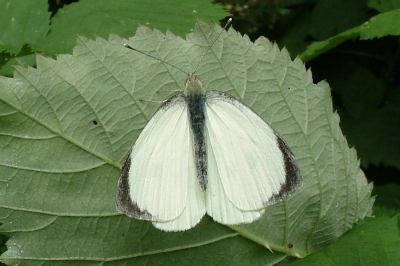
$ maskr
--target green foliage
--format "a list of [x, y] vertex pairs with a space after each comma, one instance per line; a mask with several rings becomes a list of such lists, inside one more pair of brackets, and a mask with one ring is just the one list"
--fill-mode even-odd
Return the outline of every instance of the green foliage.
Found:
[[389, 184], [390, 185], [379, 186], [375, 187], [373, 191], [375, 195], [378, 195], [374, 206], [374, 215], [378, 217], [386, 216], [387, 217], [392, 217], [398, 214], [400, 209], [400, 186]]
[[52, 26], [51, 31], [37, 49], [48, 54], [57, 54], [70, 52], [72, 47], [76, 46], [76, 35], [81, 35], [89, 37], [93, 37], [97, 36], [106, 38], [111, 32], [125, 37], [132, 36], [139, 25], [144, 25], [164, 31], [168, 29], [183, 37], [192, 29], [187, 25], [193, 25], [197, 18], [207, 21], [216, 21], [228, 14], [216, 5], [211, 5], [209, 1], [202, 0], [200, 1], [183, 0], [177, 1], [115, 1], [111, 1], [88, 0], [66, 6], [58, 12], [52, 20]]
[[[8, 244], [10, 250], [3, 254], [4, 261], [15, 263], [30, 258], [30, 262], [45, 260], [55, 263], [57, 258], [83, 253], [88, 262], [100, 257], [131, 261], [140, 262], [145, 254], [156, 254], [150, 260], [158, 261], [156, 255], [172, 248], [180, 251], [187, 246], [196, 246], [206, 242], [221, 245], [219, 240], [234, 237], [228, 244], [236, 243], [228, 250], [240, 258], [266, 262], [280, 260], [285, 257], [281, 253], [264, 255], [265, 251], [251, 257], [242, 251], [254, 247], [255, 243], [295, 256], [302, 257], [334, 241], [360, 219], [371, 213], [373, 200], [370, 196], [371, 188], [360, 169], [354, 150], [349, 148], [338, 127], [338, 116], [332, 112], [327, 83], [312, 84], [310, 77], [300, 60], [291, 61], [288, 53], [262, 38], [253, 43], [239, 35], [232, 29], [215, 43], [210, 54], [202, 61], [197, 73], [202, 79], [205, 88], [225, 91], [243, 100], [275, 128], [293, 149], [305, 178], [303, 187], [293, 196], [284, 202], [270, 207], [262, 219], [249, 225], [231, 226], [232, 231], [207, 219], [194, 231], [171, 235], [154, 229], [149, 223], [132, 219], [118, 213], [114, 205], [115, 186], [122, 160], [157, 106], [140, 100], [162, 100], [178, 88], [182, 89], [186, 76], [160, 62], [138, 53], [132, 53], [121, 45], [127, 42], [139, 49], [189, 71], [194, 68], [220, 29], [199, 23], [194, 32], [185, 41], [169, 32], [165, 35], [141, 26], [133, 39], [126, 41], [112, 34], [108, 42], [98, 37], [95, 42], [81, 37], [73, 55], [60, 55], [56, 61], [41, 56], [37, 56], [37, 69], [17, 68], [13, 79], [0, 79], [5, 92], [2, 96], [2, 119], [10, 125], [4, 129], [2, 156], [6, 187], [2, 201], [3, 232], [13, 234]], [[144, 240], [150, 242], [149, 246], [134, 245]], [[33, 245], [43, 239], [46, 246]], [[67, 249], [63, 246], [65, 242], [75, 244]], [[227, 256], [224, 261], [229, 262], [232, 256]], [[200, 256], [202, 248], [195, 251]], [[28, 152], [22, 146], [30, 147]], [[204, 235], [205, 231], [214, 233]]]
[[[4, 51], [0, 74], [12, 76], [12, 65], [20, 65], [31, 66], [34, 53], [43, 53], [50, 57], [57, 54], [70, 53], [76, 44], [76, 39], [78, 35], [90, 37], [100, 37], [107, 38], [111, 32], [127, 38], [133, 35], [139, 25], [146, 25], [151, 28], [155, 27], [161, 30], [168, 29], [183, 37], [192, 30], [190, 25], [194, 25], [197, 19], [201, 19], [205, 21], [216, 21], [228, 15], [224, 10], [206, 0], [193, 1], [189, 0], [180, 0], [158, 1], [154, 0], [144, 1], [137, 0], [133, 1], [84, 0], [63, 7], [51, 18], [46, 0], [34, 1], [24, 0], [18, 1], [0, 0], [0, 30], [2, 38], [0, 45], [0, 51]], [[32, 50], [28, 54], [23, 49], [24, 44]]]
[[19, 53], [24, 45], [28, 44], [35, 47], [40, 41], [44, 39], [50, 27], [49, 26], [50, 13], [46, 11], [48, 7], [45, 0], [33, 1], [26, 0], [18, 1], [8, 1], [2, 0], [0, 3], [0, 31], [2, 34], [2, 39], [0, 45], [0, 51], [4, 51], [14, 55]]
[[[327, 79], [333, 90], [335, 109], [339, 110], [344, 131], [351, 144], [356, 146], [363, 166], [391, 166], [400, 169], [400, 138], [396, 137], [400, 133], [399, 114], [400, 100], [397, 89], [399, 82], [399, 40], [400, 30], [399, 18], [400, 6], [399, 1], [394, 0], [380, 1], [370, 0], [367, 7], [365, 1], [348, 1], [342, 0], [320, 1], [308, 0], [304, 1], [283, 1], [272, 3], [264, 9], [264, 14], [268, 13], [274, 20], [266, 20], [258, 17], [262, 11], [256, 7], [257, 3], [248, 6], [239, 14], [254, 18], [249, 23], [238, 15], [238, 25], [246, 32], [250, 32], [254, 39], [260, 33], [275, 40], [280, 47], [286, 46], [294, 58], [297, 55], [313, 69], [313, 80]], [[366, 80], [378, 79], [380, 84], [366, 84]], [[365, 111], [354, 115], [355, 108]], [[381, 13], [377, 14], [369, 7], [373, 8]], [[237, 6], [230, 11], [238, 10]], [[366, 74], [361, 77], [360, 72]], [[369, 85], [369, 89], [364, 88]]]
[[400, 7], [400, 1], [398, 0], [387, 0], [383, 1], [379, 0], [368, 0], [367, 3], [368, 7], [376, 9], [378, 12], [382, 13], [397, 9], [399, 9]]
[[306, 265], [308, 266], [319, 265], [398, 265], [400, 258], [399, 215], [392, 218], [383, 217], [374, 219], [369, 217], [362, 221], [353, 228], [351, 233], [346, 234], [337, 242], [331, 245], [325, 249], [315, 253], [303, 260], [299, 260], [291, 265]]
[[[252, 2], [242, 10], [235, 5], [229, 10], [237, 16], [236, 22], [243, 32], [249, 32], [254, 40], [259, 35], [264, 35], [276, 41], [280, 47], [286, 46], [293, 56], [299, 55], [313, 71], [313, 79], [317, 81], [323, 79], [327, 79], [332, 88], [334, 107], [339, 112], [341, 119], [341, 126], [351, 146], [355, 146], [369, 178], [379, 184], [391, 182], [400, 183], [400, 144], [399, 81], [399, 18], [400, 2], [396, 0], [369, 0], [368, 5], [363, 1], [340, 1], [289, 0], [285, 1], [273, 1], [264, 9], [259, 9], [256, 2]], [[361, 253], [366, 257], [365, 246], [358, 245], [356, 250], [344, 253], [340, 251], [340, 258], [337, 257], [339, 251], [335, 251], [336, 258], [323, 253], [325, 249], [321, 250], [317, 258], [312, 262], [308, 258], [301, 260], [307, 265], [332, 265], [340, 259], [347, 263], [352, 261], [359, 265], [374, 265], [377, 259], [389, 265], [396, 265], [396, 254], [390, 253], [372, 252], [374, 258], [368, 260], [361, 258]], [[376, 187], [377, 203], [374, 209], [375, 216], [392, 217], [399, 213], [400, 208], [399, 203], [400, 187], [392, 184]], [[398, 238], [398, 228], [390, 227], [388, 234], [375, 235], [376, 240], [386, 243], [391, 243], [394, 248], [398, 248], [394, 239], [388, 238], [389, 234]], [[360, 239], [363, 235], [358, 231], [352, 230], [345, 234]], [[342, 245], [342, 238], [333, 245]], [[383, 224], [384, 220], [378, 220], [376, 225]], [[352, 257], [359, 257], [358, 261], [351, 260]], [[269, 16], [260, 16], [260, 11]], [[372, 247], [374, 242], [367, 241]], [[240, 10], [239, 14], [234, 12]]]
[[378, 38], [385, 36], [391, 35], [396, 36], [400, 36], [400, 20], [396, 19], [400, 16], [400, 8], [386, 13], [377, 15], [361, 25], [353, 28], [335, 36], [323, 41], [319, 42], [315, 42], [307, 47], [307, 48], [300, 56], [304, 61], [308, 61], [317, 56], [334, 48], [345, 41], [358, 37], [365, 40], [369, 39]]
[[[115, 211], [114, 198], [119, 169], [124, 157], [145, 124], [157, 108], [157, 104], [148, 101], [163, 101], [182, 87], [186, 76], [162, 64], [123, 48], [124, 39], [132, 35], [139, 24], [157, 28], [164, 32], [168, 29], [182, 38], [141, 27], [128, 43], [191, 72], [218, 30], [203, 24], [186, 38], [198, 18], [208, 22], [220, 20], [227, 14], [221, 8], [206, 1], [156, 1], [98, 1], [84, 0], [62, 7], [51, 15], [45, 1], [0, 1], [1, 39], [1, 74], [11, 76], [15, 64], [14, 78], [0, 78], [0, 208], [0, 230], [8, 235], [7, 251], [0, 256], [4, 263], [26, 265], [65, 265], [190, 264], [213, 264], [230, 265], [302, 263], [306, 265], [344, 265], [340, 262], [370, 265], [377, 261], [394, 266], [398, 260], [399, 238], [399, 186], [389, 185], [373, 189], [378, 198], [373, 210], [376, 217], [363, 220], [349, 230], [359, 219], [371, 214], [371, 189], [359, 167], [355, 150], [349, 148], [338, 126], [339, 118], [332, 110], [329, 86], [324, 82], [312, 82], [311, 74], [298, 59], [292, 61], [287, 52], [261, 38], [254, 44], [231, 29], [215, 45], [200, 67], [198, 73], [206, 88], [225, 91], [242, 100], [274, 127], [292, 147], [298, 159], [305, 181], [300, 191], [284, 202], [271, 207], [261, 220], [249, 225], [227, 227], [214, 223], [208, 216], [194, 229], [181, 233], [164, 233], [153, 228], [150, 223], [128, 218]], [[363, 166], [384, 164], [400, 168], [399, 103], [397, 68], [399, 47], [398, 40], [387, 36], [398, 36], [398, 1], [368, 1], [369, 10], [364, 1], [333, 1], [293, 0], [289, 1], [247, 2], [249, 6], [231, 3], [232, 10], [239, 10], [238, 18], [234, 18], [234, 28], [244, 30], [254, 41], [260, 35], [270, 36], [281, 47], [286, 46], [293, 57], [300, 53], [312, 68], [314, 80], [327, 79], [333, 89], [334, 102], [341, 117], [341, 125], [351, 146], [355, 144]], [[53, 60], [54, 54], [71, 53], [78, 40], [72, 55], [62, 55]], [[250, 5], [261, 3], [262, 9]], [[299, 260], [293, 256], [308, 256]], [[265, 246], [275, 249], [273, 254]], [[46, 56], [35, 56], [39, 51]]]

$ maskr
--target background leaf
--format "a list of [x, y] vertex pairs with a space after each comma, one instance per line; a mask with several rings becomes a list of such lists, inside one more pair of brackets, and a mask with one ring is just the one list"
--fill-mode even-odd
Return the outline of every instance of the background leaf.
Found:
[[321, 265], [321, 263], [325, 265], [397, 265], [400, 259], [400, 254], [398, 251], [400, 248], [399, 221], [399, 216], [391, 218], [384, 217], [376, 219], [370, 218], [364, 220], [357, 224], [351, 232], [346, 233], [339, 241], [331, 245], [322, 251], [312, 254], [303, 260], [299, 260], [291, 265]]
[[[63, 1], [57, 1], [53, 0], [47, 1], [42, 0], [38, 1], [12, 1], [0, 0], [0, 50], [4, 51], [0, 60], [0, 74], [12, 76], [14, 65], [35, 66], [35, 53], [43, 53], [49, 56], [65, 53], [71, 53], [73, 48], [76, 44], [76, 35], [91, 37], [101, 36], [99, 37], [107, 38], [111, 32], [127, 38], [133, 35], [139, 25], [146, 25], [150, 27], [156, 27], [163, 30], [169, 29], [183, 37], [192, 30], [193, 26], [197, 19], [208, 21], [218, 21], [229, 14], [220, 7], [205, 0], [192, 1], [172, 0], [159, 1], [155, 0], [144, 1], [136, 0], [122, 0], [118, 1], [100, 0], [82, 0], [78, 2], [63, 6]], [[53, 13], [49, 13], [48, 9], [54, 9]]]
[[326, 40], [318, 42], [315, 42], [308, 46], [304, 52], [300, 56], [304, 61], [308, 61], [321, 54], [336, 47], [342, 43], [349, 40], [359, 37], [364, 40], [376, 38], [380, 38], [387, 35], [400, 36], [400, 29], [399, 31], [400, 23], [398, 19], [397, 19], [400, 15], [400, 9], [396, 9], [376, 16], [359, 26], [352, 28], [330, 38]]
[[400, 204], [400, 194], [398, 193], [400, 190], [400, 186], [395, 185], [391, 184], [386, 184], [388, 185], [378, 186], [374, 187], [374, 194], [377, 195], [375, 204], [374, 205], [374, 215], [378, 217], [393, 217], [399, 214]]
[[400, 8], [400, 1], [398, 0], [387, 0], [383, 1], [379, 0], [368, 0], [367, 3], [368, 6], [372, 8], [374, 8], [381, 13]]
[[[394, 102], [400, 99], [400, 94], [394, 91], [391, 97], [394, 101], [383, 105], [381, 104], [385, 97], [385, 87], [381, 80], [377, 79], [374, 74], [364, 68], [359, 68], [355, 70], [343, 67], [343, 79], [332, 82], [338, 87], [337, 92], [342, 98], [343, 108], [338, 109], [342, 119], [342, 127], [348, 134], [348, 141], [352, 144], [356, 144], [357, 151], [363, 159], [363, 164], [377, 164], [382, 161], [390, 165], [398, 165], [400, 161], [400, 155], [398, 152], [400, 148], [400, 141], [398, 137], [400, 134], [400, 107]], [[374, 134], [369, 133], [374, 132]]]
[[18, 54], [22, 48], [24, 44], [34, 45], [44, 39], [49, 29], [48, 21], [50, 17], [50, 13], [46, 9], [48, 8], [46, 0], [32, 1], [26, 0], [14, 1], [0, 0], [0, 30], [1, 36], [0, 51], [6, 51], [11, 54]]
[[52, 24], [52, 30], [46, 39], [41, 45], [40, 49], [48, 54], [57, 54], [69, 52], [76, 44], [76, 34], [91, 37], [96, 37], [94, 36], [107, 37], [111, 32], [126, 37], [131, 36], [139, 25], [145, 25], [163, 30], [169, 29], [182, 36], [190, 32], [190, 25], [194, 24], [196, 19], [200, 18], [206, 21], [216, 20], [228, 14], [216, 5], [212, 5], [209, 1], [202, 0], [198, 1], [182, 0], [176, 0], [160, 1], [156, 0], [144, 1], [137, 0], [133, 1], [115, 1], [111, 2], [106, 0], [82, 0], [77, 3], [72, 4], [60, 10], [53, 19]]
[[0, 0], [0, 74], [12, 76], [13, 70], [13, 66], [18, 65], [31, 66], [35, 64], [35, 56], [32, 54], [31, 47], [35, 46], [45, 38], [49, 30], [49, 20], [51, 15], [48, 11], [47, 1], [44, 0], [34, 1], [25, 0], [15, 1]]
[[[17, 67], [13, 78], [1, 78], [0, 121], [1, 125], [0, 152], [1, 181], [0, 204], [1, 230], [9, 235], [8, 250], [0, 256], [3, 262], [35, 265], [45, 263], [56, 265], [79, 263], [87, 265], [108, 263], [113, 265], [134, 263], [165, 264], [174, 262], [208, 264], [216, 260], [222, 264], [290, 262], [286, 255], [303, 256], [322, 248], [335, 240], [361, 218], [372, 213], [371, 187], [360, 169], [354, 148], [350, 150], [340, 130], [338, 116], [332, 109], [329, 87], [325, 82], [312, 84], [311, 74], [298, 59], [292, 61], [286, 50], [281, 51], [263, 37], [254, 43], [231, 29], [218, 40], [197, 71], [206, 89], [225, 91], [241, 99], [276, 129], [292, 148], [298, 160], [304, 179], [303, 187], [288, 200], [270, 207], [262, 219], [250, 225], [227, 227], [214, 223], [208, 216], [194, 229], [180, 233], [166, 233], [157, 230], [148, 222], [129, 218], [115, 211], [114, 200], [117, 180], [121, 163], [143, 127], [157, 108], [157, 104], [140, 100], [164, 100], [183, 87], [186, 76], [162, 63], [124, 48], [122, 44], [126, 42], [138, 49], [191, 72], [221, 28], [200, 23], [185, 41], [169, 32], [165, 34], [140, 26], [135, 37], [128, 41], [112, 35], [108, 41], [98, 38], [94, 41], [81, 37], [72, 55], [60, 55], [56, 60], [37, 56], [37, 69]], [[285, 253], [270, 253], [259, 243]]]

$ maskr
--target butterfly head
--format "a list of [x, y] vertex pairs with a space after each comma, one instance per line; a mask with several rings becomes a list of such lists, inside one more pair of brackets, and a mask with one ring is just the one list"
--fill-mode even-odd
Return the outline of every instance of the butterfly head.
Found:
[[186, 81], [185, 90], [184, 92], [185, 96], [196, 94], [205, 94], [205, 89], [204, 89], [200, 80], [193, 72], [192, 74], [188, 75], [188, 77]]

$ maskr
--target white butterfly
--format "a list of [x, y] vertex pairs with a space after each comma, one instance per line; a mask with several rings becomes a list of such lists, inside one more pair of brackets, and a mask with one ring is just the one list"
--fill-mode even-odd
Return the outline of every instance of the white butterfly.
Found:
[[184, 93], [173, 96], [162, 105], [148, 122], [125, 160], [118, 184], [116, 204], [118, 210], [132, 217], [151, 221], [156, 228], [167, 231], [182, 231], [194, 227], [206, 213], [219, 223], [230, 225], [253, 222], [262, 216], [266, 207], [284, 198], [301, 186], [302, 178], [294, 156], [289, 147], [270, 126], [249, 108], [232, 96], [218, 91], [205, 92], [198, 77], [193, 74], [188, 76]]

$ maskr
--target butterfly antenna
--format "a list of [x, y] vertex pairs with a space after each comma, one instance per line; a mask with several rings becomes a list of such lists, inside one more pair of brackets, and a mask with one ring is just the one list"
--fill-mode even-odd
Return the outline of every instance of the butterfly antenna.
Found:
[[134, 48], [127, 44], [124, 44], [125, 47], [129, 49], [137, 52], [142, 54], [159, 61], [164, 63], [182, 72], [187, 75], [189, 75], [188, 73], [178, 67], [167, 62], [161, 59], [146, 53]]
[[[137, 52], [154, 59], [159, 61], [180, 71], [188, 76], [189, 76], [189, 74], [180, 68], [167, 62], [166, 61], [151, 55], [139, 50], [134, 48], [127, 44], [124, 44], [125, 47], [129, 49]], [[211, 49], [211, 48], [221, 35], [226, 29], [230, 24], [232, 22], [232, 18], [229, 18], [227, 22], [221, 31], [208, 48], [207, 50], [202, 57], [199, 62], [193, 73], [195, 73], [200, 65], [201, 62]]]
[[222, 34], [228, 27], [231, 23], [232, 22], [232, 18], [229, 18], [227, 22], [221, 31], [218, 35], [213, 41], [210, 45], [207, 50], [203, 55], [193, 73], [195, 73], [199, 67], [200, 65], [200, 64], [205, 57], [211, 49], [214, 44], [219, 38]]

